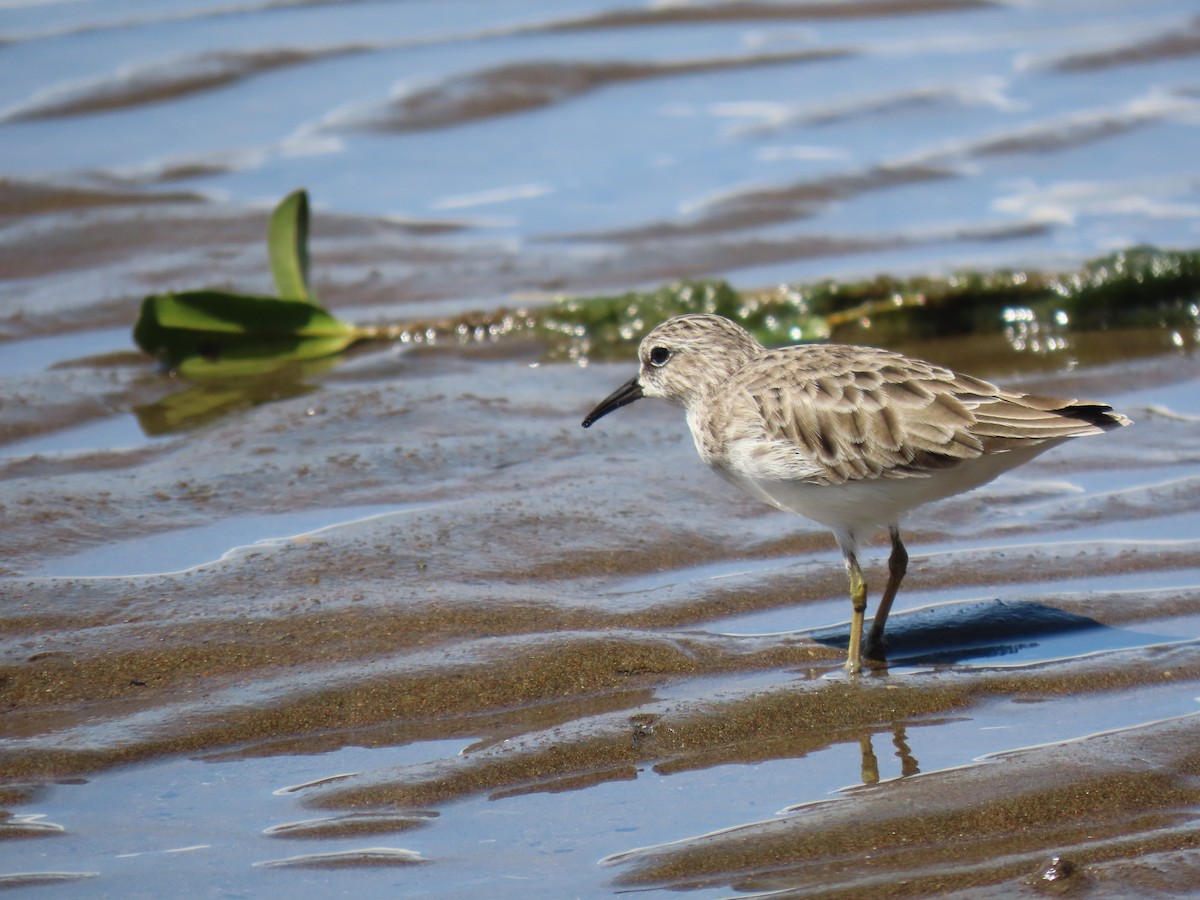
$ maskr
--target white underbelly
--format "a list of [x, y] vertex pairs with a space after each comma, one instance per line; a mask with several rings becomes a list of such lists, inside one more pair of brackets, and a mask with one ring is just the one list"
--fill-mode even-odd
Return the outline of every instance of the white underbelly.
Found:
[[925, 477], [879, 478], [852, 481], [837, 485], [819, 485], [808, 482], [765, 478], [715, 467], [719, 473], [748, 493], [778, 508], [799, 514], [839, 532], [851, 531], [863, 537], [889, 525], [898, 524], [904, 514], [915, 507], [973, 489], [1048, 449], [1055, 442], [1048, 442], [1025, 449], [991, 454], [966, 461], [954, 467], [932, 471]]

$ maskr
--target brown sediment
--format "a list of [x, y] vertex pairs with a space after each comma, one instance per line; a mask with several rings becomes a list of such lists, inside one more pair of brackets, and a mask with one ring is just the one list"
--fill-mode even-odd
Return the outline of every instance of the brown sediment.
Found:
[[431, 823], [439, 814], [432, 811], [392, 812], [378, 812], [354, 813], [287, 823], [268, 828], [264, 833], [272, 837], [290, 839], [295, 838], [308, 839], [357, 837], [367, 835], [392, 834], [421, 828]]
[[[440, 720], [451, 735], [461, 733], [465, 714], [509, 709], [518, 697], [522, 706], [533, 706], [569, 694], [584, 696], [649, 685], [663, 677], [685, 675], [701, 670], [741, 669], [744, 661], [698, 642], [642, 637], [632, 640], [614, 635], [539, 640], [500, 649], [498, 657], [485, 653], [479, 661], [414, 675], [384, 675], [333, 689], [317, 688], [314, 694], [252, 710], [240, 709], [237, 701], [220, 714], [202, 709], [190, 713], [188, 727], [157, 738], [102, 749], [71, 751], [44, 746], [35, 753], [0, 753], [0, 778], [25, 779], [61, 774], [65, 771], [84, 772], [168, 753], [178, 753], [316, 731], [355, 729], [390, 721], [416, 723]], [[4, 727], [11, 738], [51, 733], [71, 724], [66, 713], [28, 713], [8, 707]], [[145, 707], [135, 698], [126, 704], [89, 701], [87, 714], [124, 715]], [[837, 654], [824, 648], [799, 646], [790, 654], [795, 662]], [[762, 666], [779, 665], [777, 653], [761, 661]], [[153, 670], [143, 669], [136, 673], [153, 680]], [[54, 684], [42, 684], [42, 692], [54, 693]], [[288, 679], [300, 683], [301, 672]], [[205, 693], [215, 689], [198, 685]]]
[[851, 0], [847, 2], [805, 2], [801, 3], [759, 2], [744, 2], [666, 5], [654, 6], [643, 9], [623, 9], [605, 12], [543, 26], [548, 31], [666, 25], [721, 21], [832, 20], [899, 16], [990, 9], [996, 5], [988, 0]]
[[214, 7], [185, 10], [169, 10], [156, 15], [152, 14], [101, 21], [79, 23], [27, 33], [21, 33], [0, 38], [0, 45], [23, 41], [135, 28], [155, 24], [252, 15], [264, 11], [298, 8], [350, 5], [360, 0], [251, 0], [237, 5], [219, 5]]
[[956, 172], [947, 168], [915, 164], [911, 165], [879, 165], [867, 170], [775, 187], [744, 191], [730, 197], [717, 199], [706, 205], [703, 211], [690, 222], [668, 222], [602, 232], [567, 234], [565, 239], [578, 239], [635, 242], [710, 234], [757, 227], [808, 217], [830, 202], [852, 198], [871, 192], [955, 177]]
[[[310, 804], [323, 809], [431, 805], [478, 793], [511, 795], [568, 789], [591, 782], [623, 777], [629, 766], [652, 766], [660, 774], [802, 757], [836, 743], [891, 732], [907, 723], [929, 727], [946, 717], [969, 715], [972, 706], [991, 699], [1017, 696], [1026, 700], [1124, 691], [1171, 682], [1185, 689], [1200, 680], [1200, 663], [1191, 652], [1145, 658], [1142, 665], [1118, 671], [1089, 662], [1071, 663], [1068, 673], [1036, 671], [968, 677], [929, 677], [908, 681], [868, 678], [861, 683], [829, 683], [797, 677], [784, 688], [722, 703], [646, 703], [636, 716], [611, 715], [592, 725], [569, 724], [547, 731], [529, 732], [500, 748], [482, 749], [435, 766], [349, 779], [306, 794]], [[812, 663], [821, 668], [834, 668], [827, 658]]]
[[962, 90], [952, 86], [929, 86], [873, 95], [842, 101], [796, 108], [756, 123], [749, 123], [734, 130], [735, 134], [752, 134], [757, 135], [802, 127], [821, 126], [848, 120], [882, 115], [910, 109], [934, 106], [947, 102], [962, 101]]
[[[1200, 758], [1193, 749], [1200, 724], [1195, 717], [1133, 732], [1098, 736], [1070, 745], [1025, 751], [1006, 758], [1004, 765], [979, 766], [896, 783], [885, 790], [865, 789], [852, 797], [815, 805], [777, 822], [751, 825], [717, 836], [686, 841], [675, 847], [630, 852], [619, 861], [633, 869], [618, 876], [624, 884], [669, 884], [678, 888], [725, 883], [741, 891], [791, 890], [807, 896], [916, 896], [1027, 879], [1052, 855], [1092, 862], [1132, 861], [1141, 855], [1200, 848], [1200, 793], [1195, 784]], [[1136, 756], [1142, 763], [1133, 772], [1121, 761]], [[1179, 887], [1198, 883], [1194, 872]]]
[[98, 873], [94, 872], [20, 872], [0, 875], [0, 889], [7, 888], [17, 888], [46, 885], [62, 885], [97, 877]]
[[[74, 186], [5, 178], [0, 180], [0, 216], [25, 216], [102, 207], [133, 206], [188, 203], [202, 203], [204, 198], [192, 192], [150, 193]], [[6, 277], [18, 277], [20, 273], [12, 270], [7, 266], [15, 260], [5, 260]]]
[[950, 688], [943, 690], [898, 685], [866, 686], [797, 681], [790, 689], [726, 704], [705, 703], [690, 709], [681, 704], [654, 716], [649, 727], [640, 723], [637, 716], [609, 716], [601, 732], [574, 735], [571, 728], [562, 728], [554, 736], [531, 734], [522, 742], [510, 743], [502, 753], [476, 753], [429, 771], [401, 772], [398, 777], [357, 779], [309, 794], [308, 803], [319, 808], [352, 808], [382, 804], [425, 805], [441, 803], [474, 793], [504, 796], [571, 789], [595, 782], [624, 777], [629, 767], [650, 765], [663, 774], [726, 764], [746, 764], [768, 760], [800, 757], [847, 737], [883, 729], [880, 723], [951, 712], [968, 704], [967, 694]]
[[13, 782], [0, 785], [0, 805], [7, 806], [26, 804], [33, 802], [46, 793], [46, 785], [41, 783], [28, 783]]
[[[79, 212], [88, 214], [56, 216], [53, 232], [40, 231], [25, 241], [15, 235], [0, 251], [0, 264], [9, 278], [28, 278], [130, 260], [143, 253], [190, 251], [191, 262], [175, 263], [176, 270], [154, 272], [168, 284], [186, 284], [190, 287], [229, 279], [213, 275], [213, 258], [221, 259], [221, 269], [228, 273], [237, 272], [240, 258], [265, 259], [268, 212], [220, 207], [204, 202], [200, 196], [188, 193], [126, 192], [17, 181], [0, 183], [0, 213], [27, 216]], [[314, 225], [314, 240], [345, 241], [366, 237], [388, 240], [404, 236], [439, 234], [462, 229], [460, 223], [435, 221], [365, 220], [350, 216], [322, 215]], [[160, 208], [152, 218], [133, 214], [138, 208], [152, 204]], [[416, 248], [405, 253], [434, 256], [436, 251]], [[13, 197], [11, 207], [3, 208], [5, 197]], [[329, 262], [338, 263], [339, 257], [331, 253]], [[345, 259], [346, 248], [338, 248]], [[185, 279], [202, 280], [189, 284]]]
[[[744, 235], [717, 234], [697, 241], [688, 236], [674, 240], [674, 225], [655, 226], [638, 239], [622, 235], [620, 243], [627, 244], [626, 263], [649, 278], [659, 279], [683, 272], [685, 277], [696, 278], [715, 269], [776, 264], [789, 261], [879, 252], [936, 243], [999, 241], [1032, 237], [1049, 233], [1050, 225], [1037, 222], [1018, 222], [1010, 224], [953, 227], [944, 231], [919, 234], [887, 233], [878, 235], [830, 236], [801, 234], [795, 237], [756, 237], [751, 231]], [[755, 213], [730, 218], [724, 226], [751, 229], [756, 225], [772, 224], [772, 214], [759, 209]], [[656, 231], [666, 239], [654, 240]]]
[[[930, 244], [1019, 239], [1046, 234], [1052, 229], [1044, 223], [1032, 222], [955, 227], [943, 231], [914, 234], [895, 233], [836, 236], [804, 234], [777, 237], [755, 236], [754, 227], [779, 223], [798, 210], [792, 206], [789, 212], [761, 207], [724, 216], [718, 214], [710, 220], [702, 219], [692, 235], [692, 226], [663, 223], [636, 229], [592, 235], [572, 234], [567, 240], [596, 240], [618, 244], [623, 265], [649, 279], [661, 279], [682, 274], [686, 278], [700, 278], [709, 272], [745, 266], [762, 266], [809, 259], [830, 258], [896, 250]], [[720, 220], [721, 231], [705, 234], [714, 220]], [[741, 233], [727, 234], [726, 229], [745, 229]]]
[[1160, 121], [1169, 114], [1166, 108], [1152, 108], [1140, 105], [1136, 101], [1118, 109], [1087, 112], [1034, 123], [1011, 130], [922, 153], [915, 161], [898, 162], [894, 165], [924, 165], [938, 167], [952, 167], [956, 161], [993, 156], [1027, 153], [1052, 153], [1105, 140]]
[[128, 76], [97, 82], [18, 108], [6, 117], [11, 121], [39, 120], [92, 114], [163, 102], [231, 85], [263, 73], [338, 56], [364, 52], [371, 48], [366, 45], [349, 45], [313, 50], [282, 48], [238, 52], [226, 51], [173, 59], [142, 68]]
[[334, 870], [350, 868], [372, 868], [407, 867], [428, 862], [415, 852], [396, 848], [370, 848], [362, 850], [350, 850], [321, 853], [305, 854], [287, 858], [260, 862], [256, 865], [271, 868], [292, 868]]
[[1114, 113], [1090, 118], [1076, 122], [1067, 122], [1041, 127], [1036, 127], [1006, 135], [1001, 135], [980, 141], [971, 147], [971, 156], [987, 156], [1055, 152], [1068, 148], [1092, 143], [1123, 134], [1160, 117], [1149, 114], [1145, 115]]
[[1200, 21], [1193, 20], [1185, 26], [1144, 40], [1116, 45], [1101, 50], [1068, 54], [1057, 58], [1051, 64], [1052, 69], [1065, 72], [1095, 71], [1129, 65], [1155, 63], [1170, 59], [1190, 57], [1200, 54]]
[[[1132, 108], [1039, 123], [943, 149], [933, 149], [914, 158], [881, 163], [861, 171], [825, 176], [818, 180], [737, 192], [732, 196], [713, 199], [688, 220], [651, 223], [628, 228], [591, 232], [572, 232], [559, 237], [571, 240], [594, 240], [630, 243], [721, 234], [801, 219], [815, 215], [831, 202], [854, 198], [877, 191], [960, 177], [959, 162], [976, 158], [1027, 153], [1049, 153], [1106, 140], [1160, 120], [1165, 112]], [[1049, 227], [1044, 223], [1028, 222], [1019, 225], [1028, 232]], [[987, 226], [975, 230], [981, 235]]]
[[[16, 241], [4, 250], [0, 261], [13, 278], [30, 278], [71, 270], [81, 270], [132, 259], [135, 255], [130, 248], [137, 248], [139, 254], [148, 254], [156, 248], [191, 246], [196, 260], [221, 248], [241, 248], [253, 245], [255, 238], [265, 243], [267, 217], [265, 213], [228, 216], [208, 212], [196, 216], [189, 206], [166, 215], [149, 218], [124, 214], [104, 215], [102, 210], [86, 216], [73, 215], [60, 220], [52, 233], [40, 233], [28, 241]], [[41, 212], [54, 211], [53, 199], [58, 189], [49, 190]], [[136, 203], [154, 202], [155, 194], [146, 194]], [[199, 198], [183, 198], [193, 202]], [[64, 196], [73, 196], [68, 189]]]
[[66, 398], [54, 408], [38, 410], [36, 415], [30, 415], [31, 409], [24, 415], [14, 415], [0, 426], [0, 445], [71, 427], [75, 427], [111, 417], [112, 409], [100, 398]]
[[[282, 691], [278, 710], [260, 713], [251, 732], [309, 734], [299, 722], [308, 703], [338, 708], [357, 692], [393, 699], [378, 707], [355, 702], [352, 722], [330, 712], [310, 717], [329, 727], [358, 727], [443, 713], [479, 715], [498, 699], [482, 682], [495, 678], [497, 692], [542, 704], [562, 686], [534, 688], [531, 674], [492, 673], [494, 659], [511, 655], [536, 657], [535, 670], [579, 671], [581, 692], [631, 690], [639, 679], [762, 670], [799, 665], [835, 665], [840, 653], [798, 639], [719, 639], [677, 630], [715, 616], [728, 616], [795, 603], [795, 574], [755, 591], [710, 591], [695, 600], [624, 614], [562, 609], [516, 601], [429, 604], [417, 609], [381, 607], [310, 612], [298, 610], [281, 617], [255, 621], [237, 619], [156, 625], [149, 615], [156, 592], [128, 595], [105, 616], [71, 619], [36, 616], [6, 618], [4, 632], [11, 637], [38, 635], [41, 650], [0, 669], [0, 697], [9, 736], [29, 736], [87, 721], [103, 708], [115, 716], [155, 708], [166, 710], [198, 688], [218, 698], [218, 691], [236, 691], [219, 704], [237, 703], [236, 687], [290, 668], [298, 684], [320, 670], [376, 661], [389, 670], [403, 667], [406, 653], [423, 673], [404, 678], [385, 673], [328, 693], [313, 685], [314, 696], [295, 702]], [[983, 565], [988, 583], [1022, 580], [1039, 556], [1008, 552], [1002, 560], [976, 556], [970, 568], [957, 561], [917, 561], [912, 576], [915, 589], [978, 583]], [[1069, 577], [1082, 566], [1095, 575], [1186, 566], [1195, 558], [1193, 548], [1108, 557], [1098, 552], [1063, 560], [1041, 577]], [[1056, 605], [1115, 624], [1140, 621], [1145, 609], [1117, 597], [1110, 605], [1091, 598]], [[805, 592], [837, 597], [845, 580], [835, 565], [824, 565], [818, 575], [803, 578]], [[1196, 614], [1198, 601], [1194, 591], [1156, 597], [1155, 614], [1165, 617]], [[312, 588], [323, 564], [315, 561], [312, 569], [290, 567], [284, 582]], [[419, 654], [459, 647], [451, 661], [431, 666]], [[197, 572], [193, 588], [213, 597], [218, 585]], [[91, 651], [75, 649], [81, 635], [95, 634]], [[369, 570], [337, 553], [362, 579]], [[209, 736], [199, 746], [218, 746], [224, 738]], [[1066, 680], [1063, 691], [1077, 691], [1082, 685]], [[251, 596], [262, 589], [245, 583], [241, 589]]]
[[613, 620], [584, 612], [573, 614], [538, 605], [515, 603], [497, 609], [487, 605], [459, 608], [437, 603], [424, 610], [342, 610], [329, 613], [291, 615], [279, 620], [241, 621], [210, 621], [188, 625], [155, 626], [151, 621], [138, 626], [118, 645], [120, 629], [102, 621], [53, 624], [43, 619], [4, 622], [8, 634], [38, 634], [46, 638], [63, 631], [107, 628], [109, 635], [102, 653], [38, 652], [21, 665], [0, 667], [0, 690], [12, 724], [23, 710], [44, 707], [47, 694], [58, 707], [154, 694], [201, 678], [210, 686], [235, 684], [257, 671], [317, 663], [329, 665], [428, 647], [444, 646], [485, 633], [492, 637], [528, 633], [531, 620], [552, 631], [603, 630], [617, 625]]
[[854, 51], [844, 48], [826, 48], [666, 62], [562, 62], [550, 61], [513, 63], [453, 78], [430, 87], [405, 94], [377, 112], [364, 114], [352, 124], [359, 129], [388, 133], [443, 128], [481, 119], [539, 108], [562, 102], [612, 84], [631, 81], [763, 66], [816, 62], [851, 56]]
[[59, 826], [48, 822], [22, 820], [0, 809], [0, 841], [20, 840], [61, 835], [63, 829]]

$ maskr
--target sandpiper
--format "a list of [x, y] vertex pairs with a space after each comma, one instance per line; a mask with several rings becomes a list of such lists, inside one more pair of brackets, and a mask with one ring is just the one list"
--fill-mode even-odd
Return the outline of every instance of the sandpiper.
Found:
[[[616, 409], [644, 397], [663, 398], [683, 408], [700, 458], [738, 487], [777, 508], [801, 514], [831, 529], [846, 563], [853, 611], [846, 670], [860, 672], [863, 657], [883, 660], [885, 622], [907, 568], [908, 557], [898, 529], [902, 515], [917, 506], [973, 489], [1068, 439], [1107, 431], [1131, 423], [1107, 404], [1024, 394], [887, 350], [849, 345], [811, 344], [767, 350], [742, 327], [722, 316], [698, 314], [675, 317], [654, 328], [639, 344], [640, 372], [599, 404], [581, 423], [586, 428]], [[858, 560], [859, 542], [885, 527], [891, 536], [889, 575], [864, 646], [863, 636], [867, 591]]]

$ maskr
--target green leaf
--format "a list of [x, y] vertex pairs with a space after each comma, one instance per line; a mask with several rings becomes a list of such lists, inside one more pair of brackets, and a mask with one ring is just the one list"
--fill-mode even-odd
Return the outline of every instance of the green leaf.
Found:
[[[326, 337], [358, 334], [355, 326], [341, 321], [322, 308], [304, 301], [235, 293], [217, 290], [200, 290], [153, 295], [144, 301], [142, 311], [143, 318], [150, 312], [152, 321], [164, 329], [281, 336]], [[147, 350], [135, 327], [135, 340]]]
[[257, 374], [272, 371], [289, 364], [336, 354], [365, 336], [363, 330], [337, 319], [325, 310], [305, 301], [236, 294], [219, 291], [191, 291], [146, 297], [132, 335], [141, 349], [164, 360], [171, 368], [188, 377], [224, 377]]
[[268, 248], [270, 268], [281, 299], [301, 300], [315, 302], [317, 296], [310, 290], [308, 245], [309, 225], [309, 204], [307, 192], [300, 188], [283, 199], [273, 211], [268, 228]]

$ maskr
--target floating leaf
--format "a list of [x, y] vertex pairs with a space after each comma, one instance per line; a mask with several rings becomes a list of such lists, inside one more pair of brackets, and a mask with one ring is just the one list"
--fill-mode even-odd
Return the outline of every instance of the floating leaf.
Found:
[[274, 208], [268, 228], [268, 249], [270, 267], [280, 298], [313, 302], [317, 299], [310, 287], [308, 245], [309, 223], [309, 204], [307, 191], [300, 189], [291, 193]]
[[364, 336], [364, 332], [306, 301], [237, 294], [220, 291], [193, 291], [150, 296], [145, 299], [133, 335], [140, 348], [163, 359], [171, 368], [188, 377], [224, 377], [264, 373], [291, 363], [336, 354]]

